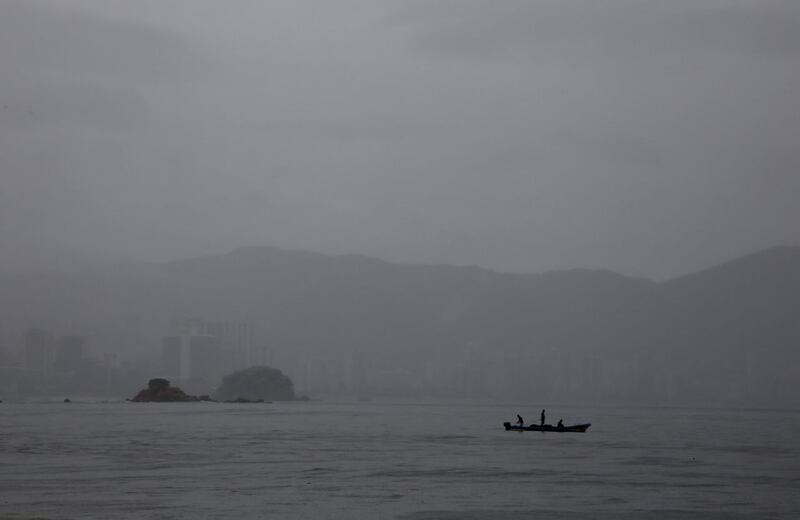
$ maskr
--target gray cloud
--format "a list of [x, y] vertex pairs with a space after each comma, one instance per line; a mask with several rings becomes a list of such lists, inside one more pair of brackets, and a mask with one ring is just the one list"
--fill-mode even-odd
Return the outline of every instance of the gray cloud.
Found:
[[706, 53], [752, 54], [796, 60], [800, 45], [796, 30], [800, 15], [800, 6], [793, 2], [775, 1], [744, 3], [713, 1], [642, 2], [637, 1], [595, 2], [591, 1], [535, 2], [513, 0], [490, 6], [484, 1], [453, 1], [433, 3], [427, 2], [412, 3], [389, 19], [393, 25], [411, 27], [416, 35], [416, 43], [422, 51], [438, 52], [447, 57], [482, 58], [495, 60], [504, 56], [537, 58], [547, 60], [569, 54], [587, 57], [602, 56], [605, 67], [616, 59], [647, 58], [642, 64], [653, 63], [664, 57], [681, 54], [690, 60], [702, 59]]
[[453, 262], [524, 271], [573, 266], [602, 267], [663, 278], [765, 246], [798, 241], [800, 158], [795, 145], [800, 126], [794, 107], [800, 82], [800, 9], [792, 2], [619, 2], [350, 2], [327, 4], [240, 2], [235, 7], [213, 2], [4, 3], [0, 8], [0, 68], [15, 71], [0, 78], [0, 231], [7, 244], [67, 244], [83, 250], [154, 259], [222, 251], [240, 245], [267, 244], [333, 252], [361, 252], [395, 260]]
[[162, 30], [145, 24], [107, 19], [77, 10], [70, 10], [57, 4], [32, 1], [21, 2], [13, 1], [3, 3], [2, 33], [0, 31], [0, 61], [7, 70], [14, 70], [17, 76], [34, 74], [42, 78], [78, 78], [86, 81], [99, 80], [117, 83], [151, 81], [166, 77], [174, 80], [197, 66], [198, 56], [176, 33]]

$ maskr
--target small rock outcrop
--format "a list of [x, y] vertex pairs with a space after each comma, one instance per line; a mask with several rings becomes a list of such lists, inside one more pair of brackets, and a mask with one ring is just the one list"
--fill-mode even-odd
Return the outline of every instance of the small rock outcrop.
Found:
[[263, 399], [259, 399], [253, 400], [245, 398], [240, 397], [236, 397], [238, 398], [230, 400], [225, 400], [224, 403], [263, 403], [267, 402], [268, 403], [272, 401], [264, 401]]
[[155, 378], [148, 381], [148, 388], [143, 389], [131, 400], [135, 402], [192, 402], [199, 401], [198, 397], [186, 394], [181, 388], [171, 386], [170, 381], [162, 378]]

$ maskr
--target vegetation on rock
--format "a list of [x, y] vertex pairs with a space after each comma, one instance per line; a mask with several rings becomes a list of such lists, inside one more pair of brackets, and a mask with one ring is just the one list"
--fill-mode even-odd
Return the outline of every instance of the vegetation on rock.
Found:
[[215, 399], [224, 401], [255, 402], [261, 400], [267, 401], [294, 400], [295, 396], [293, 383], [290, 378], [277, 369], [265, 366], [256, 366], [235, 372], [225, 377], [214, 395]]

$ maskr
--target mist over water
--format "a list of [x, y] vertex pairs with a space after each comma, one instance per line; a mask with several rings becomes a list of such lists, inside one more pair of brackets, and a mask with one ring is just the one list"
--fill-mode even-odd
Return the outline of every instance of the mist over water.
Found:
[[[258, 518], [545, 519], [799, 519], [800, 301], [800, 117], [800, 1], [649, 0], [341, 0], [333, 2], [182, 0], [0, 0], [0, 520]], [[593, 423], [586, 434], [505, 432], [501, 424], [520, 414], [530, 421], [546, 405], [550, 423]]]
[[567, 424], [589, 421], [594, 423], [585, 435], [505, 432], [501, 423], [518, 413], [533, 418], [540, 408], [529, 403], [283, 403], [250, 405], [194, 404], [75, 403], [2, 405], [0, 414], [4, 427], [0, 435], [2, 514], [3, 518], [416, 518], [505, 518], [508, 514], [570, 519], [611, 518], [676, 519], [680, 518], [789, 519], [800, 515], [800, 414], [792, 411], [560, 407], [548, 409], [552, 423], [562, 416]]
[[117, 398], [132, 397], [153, 377], [164, 377], [193, 395], [213, 394], [225, 375], [255, 365], [273, 365], [291, 378], [297, 392], [316, 398], [344, 397], [537, 399], [576, 404], [618, 404], [785, 407], [800, 407], [800, 394], [795, 383], [800, 375], [800, 325], [793, 310], [800, 307], [800, 247], [776, 247], [662, 283], [604, 271], [572, 270], [529, 275], [443, 265], [396, 264], [358, 255], [335, 256], [254, 246], [215, 256], [158, 264], [134, 264], [118, 268], [1, 278], [8, 290], [0, 292], [0, 329], [5, 339], [0, 397], [10, 400], [42, 396], [94, 395]]

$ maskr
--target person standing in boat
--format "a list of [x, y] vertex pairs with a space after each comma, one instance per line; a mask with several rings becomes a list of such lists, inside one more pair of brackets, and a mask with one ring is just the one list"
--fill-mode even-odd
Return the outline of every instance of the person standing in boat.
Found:
[[524, 421], [521, 415], [517, 414], [518, 419], [517, 423], [520, 427], [524, 426]]
[[541, 420], [541, 426], [544, 426], [545, 424], [545, 410], [544, 408], [541, 412], [540, 418]]
[[560, 429], [564, 427], [563, 423], [563, 419], [559, 419], [558, 423], [557, 424], [557, 428], [561, 428]]

